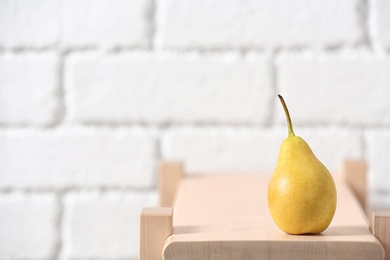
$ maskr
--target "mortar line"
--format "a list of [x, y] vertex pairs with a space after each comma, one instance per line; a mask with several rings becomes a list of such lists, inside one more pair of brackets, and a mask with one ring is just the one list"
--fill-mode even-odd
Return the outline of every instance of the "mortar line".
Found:
[[0, 196], [20, 192], [27, 195], [40, 194], [45, 194], [52, 193], [56, 194], [59, 193], [63, 194], [73, 192], [98, 192], [100, 193], [117, 191], [118, 192], [125, 192], [125, 193], [129, 192], [138, 193], [149, 192], [154, 191], [154, 187], [139, 187], [133, 186], [135, 187], [126, 186], [128, 187], [112, 186], [97, 186], [93, 187], [83, 186], [77, 187], [68, 187], [52, 188], [48, 188], [34, 187], [36, 188], [22, 187], [0, 188]]
[[155, 162], [153, 178], [152, 179], [153, 187], [156, 191], [157, 190], [158, 182], [158, 178], [159, 164], [162, 160], [162, 144], [161, 146], [162, 138], [162, 130], [158, 129], [158, 133], [156, 138], [155, 141], [155, 149], [154, 158]]
[[151, 51], [153, 52], [156, 48], [156, 34], [158, 26], [157, 21], [157, 8], [158, 8], [157, 4], [157, 0], [150, 0], [149, 19], [150, 26], [149, 39], [150, 43], [149, 43]]
[[[110, 122], [80, 123], [66, 123], [62, 122], [61, 124], [54, 126], [39, 126], [32, 124], [8, 124], [0, 123], [0, 131], [14, 130], [18, 131], [23, 130], [27, 131], [37, 129], [43, 132], [48, 131], [56, 131], [62, 129], [89, 129], [93, 128], [99, 130], [99, 129], [108, 130], [127, 129], [131, 130], [133, 128], [158, 129], [163, 131], [167, 129], [192, 127], [197, 128], [206, 128], [210, 127], [214, 128], [242, 128], [265, 129], [271, 129], [280, 126], [271, 120], [270, 124], [263, 124], [259, 122], [220, 122], [208, 121], [200, 122], [202, 121], [192, 122], [163, 122], [153, 123], [136, 121], [132, 122], [114, 123]], [[390, 124], [373, 123], [369, 125], [365, 125], [360, 123], [353, 123], [341, 122], [329, 124], [329, 123], [318, 122], [316, 123], [305, 124], [304, 126], [318, 128], [325, 127], [348, 128], [360, 129], [363, 127], [366, 129], [389, 128]], [[276, 110], [274, 104], [272, 104], [272, 110]], [[273, 113], [272, 111], [272, 116], [268, 116], [272, 119]], [[274, 95], [278, 94], [276, 90]], [[269, 102], [275, 102], [274, 100]]]
[[278, 71], [276, 63], [276, 59], [279, 52], [279, 50], [276, 50], [272, 52], [270, 63], [271, 70], [270, 71], [272, 93], [271, 98], [269, 102], [269, 105], [270, 109], [268, 117], [266, 121], [266, 125], [270, 127], [275, 125], [275, 103], [274, 101], [279, 91], [278, 88], [279, 81], [278, 80]]
[[[136, 45], [122, 46], [113, 46], [109, 48], [102, 48], [98, 46], [91, 45], [77, 46], [70, 46], [66, 47], [53, 45], [53, 46], [40, 48], [30, 47], [23, 47], [5, 48], [0, 46], [0, 55], [3, 55], [7, 53], [21, 54], [30, 53], [37, 53], [54, 52], [66, 55], [77, 53], [95, 52], [109, 55], [111, 54], [134, 53], [144, 52], [149, 54], [160, 53], [171, 53], [172, 55], [195, 54], [202, 56], [224, 54], [236, 54], [240, 56], [250, 53], [257, 53], [262, 54], [284, 52], [293, 52], [298, 54], [312, 51], [327, 54], [329, 55], [342, 53], [344, 51], [358, 51], [363, 48], [360, 46], [339, 45], [341, 46], [326, 45], [320, 49], [310, 46], [297, 48], [293, 46], [289, 46], [282, 48], [241, 47], [207, 48], [202, 47], [192, 48], [172, 48], [168, 47], [160, 48], [156, 48], [155, 40], [151, 40], [152, 44], [148, 47]], [[370, 52], [375, 53], [372, 47], [371, 36], [368, 35], [366, 40], [363, 40], [363, 47], [367, 47]], [[389, 52], [390, 48], [385, 48], [384, 51]], [[156, 32], [152, 38], [155, 39]], [[365, 31], [372, 31], [367, 28]], [[368, 24], [363, 27], [369, 27]]]
[[63, 53], [59, 51], [59, 58], [57, 72], [57, 95], [56, 95], [58, 102], [58, 106], [57, 111], [53, 114], [55, 114], [55, 119], [53, 120], [53, 124], [48, 126], [56, 127], [62, 124], [66, 115], [66, 110], [67, 110], [65, 98], [64, 79], [64, 67], [65, 57]]
[[370, 0], [360, 0], [357, 4], [356, 11], [358, 15], [359, 23], [360, 26], [362, 30], [362, 44], [371, 50], [373, 49], [372, 42], [372, 33], [370, 27]]
[[63, 247], [63, 232], [62, 227], [63, 221], [64, 207], [63, 202], [64, 192], [60, 191], [56, 193], [57, 213], [56, 223], [57, 235], [57, 239], [56, 244], [53, 251], [53, 255], [52, 259], [55, 260], [60, 259], [61, 252]]

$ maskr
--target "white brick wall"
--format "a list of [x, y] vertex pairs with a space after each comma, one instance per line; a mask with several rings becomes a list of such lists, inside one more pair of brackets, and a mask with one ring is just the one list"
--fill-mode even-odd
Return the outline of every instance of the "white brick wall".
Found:
[[50, 46], [58, 42], [60, 29], [60, 0], [43, 0], [39, 1], [29, 0], [2, 0], [0, 4], [0, 47], [12, 48], [25, 47], [31, 47], [38, 48]]
[[193, 172], [206, 171], [272, 171], [275, 165], [280, 144], [287, 135], [283, 110], [276, 95], [283, 93], [291, 112], [296, 134], [306, 139], [320, 159], [335, 175], [343, 159], [365, 159], [369, 165], [370, 204], [375, 207], [390, 206], [390, 187], [388, 183], [390, 144], [390, 48], [389, 28], [390, 6], [387, 0], [308, 1], [266, 0], [257, 1], [133, 0], [79, 0], [2, 0], [0, 7], [0, 259], [79, 259], [133, 260], [137, 258], [139, 213], [142, 207], [156, 205], [156, 166], [161, 159], [183, 160], [187, 169]]
[[55, 252], [55, 246], [59, 239], [57, 230], [58, 208], [54, 195], [47, 193], [28, 193], [14, 192], [12, 193], [0, 193], [0, 259], [48, 259], [53, 257]]
[[149, 17], [151, 10], [151, 0], [139, 0], [135, 1], [119, 0], [112, 1], [108, 0], [63, 0], [62, 13], [62, 43], [69, 47], [97, 46], [106, 48], [134, 46], [143, 47], [147, 47], [150, 41], [149, 36], [152, 25]]
[[370, 0], [371, 7], [370, 12], [370, 24], [372, 32], [374, 39], [374, 43], [386, 48], [390, 48], [390, 36], [389, 32], [390, 28], [390, 18], [389, 14], [390, 10], [390, 2], [385, 0]]
[[121, 55], [100, 55], [96, 54], [76, 55], [69, 58], [66, 65], [67, 72], [65, 77], [66, 87], [72, 95], [70, 102], [71, 118], [77, 121], [86, 122], [127, 122], [131, 121], [160, 123], [173, 122], [230, 122], [235, 123], [252, 122], [265, 122], [270, 109], [269, 105], [272, 91], [270, 76], [270, 65], [265, 57], [250, 57], [246, 59], [241, 59], [235, 56], [218, 55], [212, 57], [195, 55], [181, 56], [119, 53]]
[[156, 206], [157, 198], [155, 194], [140, 192], [106, 192], [102, 193], [92, 192], [71, 193], [66, 196], [64, 202], [65, 213], [63, 221], [63, 227], [64, 231], [63, 235], [64, 247], [62, 253], [61, 258], [66, 259], [120, 259], [137, 258], [138, 247], [139, 214], [142, 208]]
[[232, 171], [272, 171], [275, 165], [279, 148], [279, 144], [287, 135], [284, 129], [264, 130], [232, 128], [181, 128], [177, 129], [168, 129], [162, 138], [162, 156], [167, 159], [174, 160], [181, 160], [186, 162], [186, 170], [192, 172], [213, 171], [211, 172]]
[[341, 1], [331, 1], [323, 0], [319, 1], [301, 0], [297, 1], [281, 0], [270, 1], [266, 0], [251, 0], [243, 2], [239, 0], [220, 0], [211, 2], [195, 0], [168, 0], [159, 2], [158, 9], [158, 43], [164, 47], [179, 48], [224, 48], [228, 47], [263, 48], [301, 46], [329, 46], [341, 44], [352, 44], [360, 41], [363, 33], [359, 27], [357, 8], [358, 1], [353, 0]]
[[10, 54], [0, 55], [0, 82], [1, 86], [0, 93], [1, 106], [0, 113], [0, 123], [14, 125], [23, 125], [27, 124], [36, 125], [48, 125], [52, 124], [56, 121], [55, 117], [60, 108], [58, 98], [58, 63], [56, 55], [52, 53], [37, 54], [29, 53], [27, 54]]
[[[390, 106], [386, 105], [390, 96], [390, 79], [389, 75], [390, 67], [390, 59], [382, 55], [378, 56], [363, 52], [348, 52], [329, 55], [321, 53], [311, 53], [303, 55], [282, 55], [278, 61], [279, 91], [285, 95], [293, 114], [294, 120], [297, 124], [341, 124], [364, 125], [390, 125]], [[278, 117], [284, 120], [284, 113], [278, 113]]]
[[0, 132], [0, 157], [5, 163], [0, 163], [0, 187], [7, 188], [13, 187], [24, 188], [57, 188], [86, 187], [133, 187], [137, 188], [150, 187], [154, 184], [153, 174], [156, 154], [153, 133], [148, 133], [148, 129], [69, 129], [37, 131], [24, 130]]

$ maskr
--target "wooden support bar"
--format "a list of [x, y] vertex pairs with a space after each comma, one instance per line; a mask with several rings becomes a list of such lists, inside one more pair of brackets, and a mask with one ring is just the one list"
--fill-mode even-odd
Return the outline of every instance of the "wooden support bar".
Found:
[[180, 162], [162, 162], [160, 165], [158, 180], [158, 186], [160, 202], [160, 207], [172, 207], [176, 190], [179, 183], [183, 175], [184, 170], [183, 169], [183, 164]]
[[390, 209], [385, 209], [387, 210], [371, 210], [370, 215], [370, 228], [373, 235], [379, 240], [383, 247], [385, 251], [385, 260], [390, 260]]
[[346, 183], [351, 189], [358, 200], [364, 211], [367, 212], [367, 200], [366, 202], [367, 194], [367, 179], [366, 175], [367, 167], [365, 161], [355, 160], [348, 160], [343, 162], [341, 173], [342, 177]]
[[140, 241], [139, 256], [139, 260], [163, 260], [162, 251], [165, 240], [172, 234], [172, 224], [173, 208], [144, 208], [141, 213], [140, 222]]

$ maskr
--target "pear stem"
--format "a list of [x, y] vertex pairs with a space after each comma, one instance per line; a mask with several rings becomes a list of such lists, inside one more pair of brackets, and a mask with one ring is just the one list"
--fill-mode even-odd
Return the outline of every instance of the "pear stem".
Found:
[[287, 106], [282, 96], [278, 94], [278, 99], [279, 97], [280, 101], [282, 104], [286, 117], [288, 128], [288, 136], [290, 137], [294, 137], [295, 135], [295, 134], [293, 130], [292, 122], [290, 116]]

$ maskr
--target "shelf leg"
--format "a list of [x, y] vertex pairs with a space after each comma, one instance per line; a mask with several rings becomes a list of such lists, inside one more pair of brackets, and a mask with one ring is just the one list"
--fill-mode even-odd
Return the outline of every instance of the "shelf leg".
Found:
[[140, 241], [139, 256], [139, 260], [163, 260], [162, 254], [163, 246], [165, 241], [172, 233], [172, 226], [173, 208], [163, 207], [156, 208], [144, 208], [141, 213], [140, 220]]
[[342, 176], [341, 176], [350, 188], [357, 198], [363, 209], [367, 213], [367, 179], [366, 175], [367, 167], [365, 162], [360, 160], [348, 160], [343, 163], [341, 172]]
[[390, 209], [385, 209], [383, 210], [371, 210], [370, 215], [370, 228], [372, 233], [379, 241], [382, 245], [385, 251], [385, 260], [390, 260]]
[[184, 173], [183, 166], [182, 162], [173, 162], [168, 161], [160, 163], [160, 166], [158, 180], [158, 187], [160, 202], [160, 207], [172, 207], [173, 205], [175, 193], [178, 185]]

